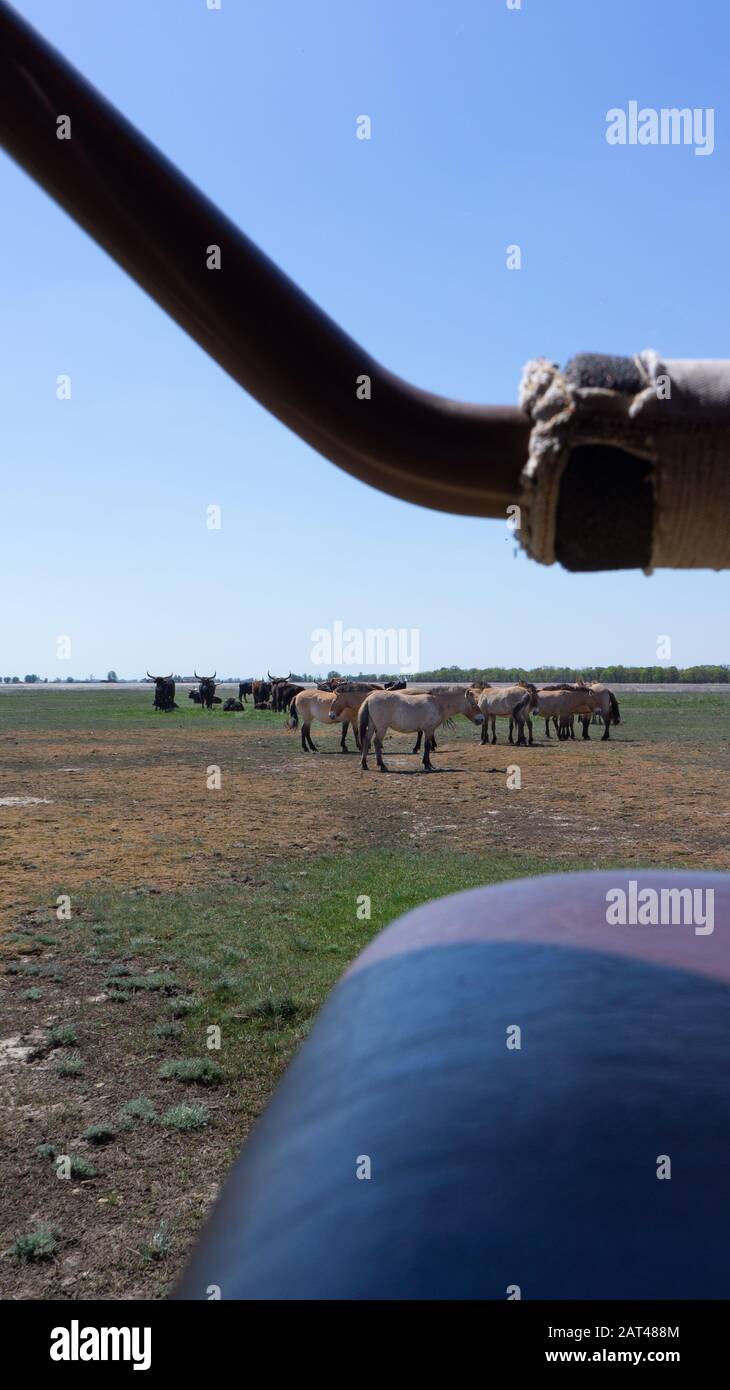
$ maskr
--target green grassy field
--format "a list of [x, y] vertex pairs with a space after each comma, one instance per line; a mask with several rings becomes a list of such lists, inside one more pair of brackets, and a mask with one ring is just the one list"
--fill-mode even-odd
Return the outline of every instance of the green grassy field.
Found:
[[[282, 726], [286, 715], [256, 710], [248, 703], [241, 714], [223, 714], [220, 706], [211, 711], [203, 711], [189, 700], [185, 691], [178, 691], [178, 710], [163, 715], [152, 708], [152, 691], [120, 691], [112, 690], [74, 691], [0, 689], [0, 730], [35, 731], [113, 730], [118, 732], [151, 729], [202, 727], [201, 721], [213, 720], [240, 726], [247, 732], [254, 729], [265, 732]], [[657, 742], [666, 740], [668, 728], [694, 742], [710, 742], [730, 736], [730, 694], [705, 692], [657, 693], [626, 693], [619, 697], [623, 724], [612, 732], [612, 737]], [[474, 731], [463, 720], [457, 720], [449, 736], [458, 739], [473, 739]], [[236, 693], [232, 687], [224, 689], [223, 698]]]
[[[372, 937], [398, 915], [437, 896], [514, 878], [621, 864], [723, 867], [722, 790], [730, 724], [730, 699], [723, 694], [647, 692], [619, 696], [623, 721], [606, 743], [560, 745], [536, 723], [538, 746], [522, 754], [506, 746], [503, 725], [496, 748], [480, 749], [477, 731], [462, 719], [443, 732], [440, 776], [423, 778], [402, 739], [395, 777], [361, 774], [356, 759], [338, 755], [338, 730], [316, 726], [321, 756], [303, 755], [280, 714], [203, 712], [183, 695], [180, 710], [166, 716], [153, 711], [150, 691], [1, 691], [0, 737], [5, 739], [4, 783], [9, 793], [47, 791], [49, 805], [3, 811], [8, 832], [15, 826], [18, 893], [36, 884], [35, 907], [13, 913], [1, 942], [0, 1000], [7, 1038], [28, 1047], [28, 1057], [3, 1068], [11, 1093], [0, 1180], [9, 1198], [0, 1243], [0, 1276], [11, 1297], [158, 1297], [165, 1293], [184, 1261], [211, 1196], [336, 980]], [[94, 869], [80, 868], [70, 920], [57, 920], [52, 904], [72, 863], [92, 854]], [[200, 789], [210, 760], [223, 762], [236, 790], [209, 801]], [[61, 1232], [51, 1254], [29, 1257], [39, 1219]], [[504, 769], [517, 757], [525, 770], [525, 788], [517, 798], [504, 790]], [[57, 1182], [50, 1157], [55, 1151], [74, 1156], [76, 1184]], [[58, 1269], [78, 1252], [86, 1283], [70, 1273], [59, 1294]], [[206, 1045], [211, 1026], [221, 1028], [220, 1050]], [[371, 918], [358, 917], [358, 899], [371, 898]], [[162, 889], [157, 876], [172, 864], [175, 872]], [[116, 886], [105, 879], [116, 852]], [[27, 838], [44, 833], [45, 852]]]

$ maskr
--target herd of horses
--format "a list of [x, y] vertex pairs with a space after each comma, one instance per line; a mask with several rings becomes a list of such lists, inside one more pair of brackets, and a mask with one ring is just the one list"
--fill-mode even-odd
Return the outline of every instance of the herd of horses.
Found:
[[[298, 684], [289, 676], [239, 682], [238, 699], [217, 697], [215, 674], [197, 678], [199, 686], [188, 695], [205, 710], [222, 703], [224, 712], [242, 711], [250, 695], [256, 708], [288, 713], [287, 728], [300, 730], [302, 751], [318, 751], [311, 734], [312, 722], [340, 725], [340, 751], [348, 753], [347, 734], [351, 727], [363, 770], [368, 770], [368, 752], [373, 744], [379, 770], [388, 771], [382, 757], [383, 741], [388, 731], [417, 734], [413, 752], [423, 751], [423, 769], [432, 771], [431, 754], [437, 746], [435, 730], [460, 714], [481, 728], [481, 744], [497, 743], [496, 720], [509, 720], [508, 742], [526, 746], [533, 744], [533, 718], [544, 719], [546, 736], [550, 738], [551, 721], [558, 740], [574, 739], [576, 718], [582, 726], [582, 739], [589, 740], [592, 721], [604, 725], [603, 741], [610, 739], [610, 726], [622, 722], [615, 694], [603, 683], [578, 681], [538, 686], [523, 680], [506, 687], [478, 681], [466, 687], [459, 685], [434, 686], [428, 691], [408, 690], [404, 678], [384, 683], [334, 678], [309, 686]], [[174, 677], [152, 677], [155, 684], [154, 708], [165, 711], [176, 708]]]
[[364, 770], [368, 769], [367, 758], [372, 741], [379, 770], [388, 771], [382, 756], [383, 739], [388, 731], [417, 734], [413, 752], [419, 752], [423, 741], [423, 769], [432, 770], [430, 755], [436, 747], [435, 730], [459, 714], [481, 727], [481, 742], [496, 742], [496, 722], [499, 717], [509, 720], [508, 741], [523, 745], [533, 744], [533, 716], [545, 719], [545, 733], [549, 739], [551, 720], [559, 740], [575, 738], [575, 719], [581, 721], [584, 739], [590, 739], [589, 726], [594, 719], [604, 724], [603, 741], [610, 739], [610, 726], [620, 724], [620, 711], [615, 695], [602, 683], [565, 682], [540, 688], [525, 680], [508, 687], [492, 687], [488, 682], [434, 687], [429, 691], [408, 691], [402, 681], [397, 688], [361, 681], [338, 680], [300, 691], [291, 701], [289, 727], [301, 727], [302, 750], [317, 751], [310, 734], [313, 720], [341, 724], [340, 748], [347, 753], [347, 731], [351, 725]]

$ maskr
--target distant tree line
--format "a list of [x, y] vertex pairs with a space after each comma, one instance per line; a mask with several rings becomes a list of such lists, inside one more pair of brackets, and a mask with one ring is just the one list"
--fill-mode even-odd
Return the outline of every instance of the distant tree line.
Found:
[[548, 683], [581, 679], [607, 683], [728, 683], [730, 679], [730, 665], [698, 665], [685, 668], [674, 666], [627, 666], [615, 664], [603, 666], [542, 666], [533, 668], [509, 667], [465, 668], [454, 666], [417, 673], [409, 679], [422, 682], [480, 681], [513, 681], [525, 679], [535, 683]]
[[[457, 666], [443, 667], [408, 675], [409, 682], [510, 681], [525, 679], [535, 683], [550, 683], [559, 681], [592, 680], [608, 683], [730, 683], [730, 665], [707, 665], [680, 668], [675, 666], [632, 666], [616, 665], [575, 667], [567, 666], [461, 668]], [[112, 670], [103, 679], [92, 676], [76, 678], [67, 676], [64, 683], [104, 683], [108, 682], [135, 683], [144, 678], [129, 678], [129, 682]], [[27, 674], [22, 678], [16, 675], [0, 676], [0, 682], [5, 684], [32, 683], [48, 683], [48, 677], [41, 677], [37, 674]], [[350, 679], [380, 682], [393, 679], [393, 673], [360, 673], [356, 676], [346, 673]], [[312, 683], [322, 680], [323, 676], [293, 673], [292, 680], [301, 683]], [[220, 683], [235, 683], [240, 677], [221, 678]], [[330, 671], [327, 678], [340, 676], [345, 673]], [[175, 674], [175, 681], [194, 679]]]

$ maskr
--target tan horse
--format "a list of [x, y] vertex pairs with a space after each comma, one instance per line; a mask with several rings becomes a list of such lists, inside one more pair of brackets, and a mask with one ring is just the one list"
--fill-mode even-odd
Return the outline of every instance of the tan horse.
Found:
[[[617, 725], [621, 723], [621, 717], [618, 702], [614, 694], [606, 685], [599, 682], [589, 682], [589, 689], [595, 694], [599, 696], [600, 704], [598, 711], [602, 717], [605, 729], [601, 742], [610, 739], [609, 729], [611, 724]], [[588, 729], [591, 717], [590, 712], [581, 712], [583, 727], [583, 738], [589, 738]]]
[[[297, 729], [301, 725], [301, 743], [302, 751], [319, 751], [312, 741], [310, 729], [313, 721], [328, 723], [331, 709], [336, 696], [335, 692], [325, 692], [315, 689], [305, 689], [295, 696], [290, 705], [289, 710], [290, 717], [287, 726], [291, 729]], [[349, 724], [352, 723], [357, 743], [357, 710], [355, 709], [342, 719], [340, 746], [342, 752], [349, 752], [346, 741]]]
[[529, 745], [533, 744], [533, 726], [530, 714], [537, 704], [537, 688], [533, 685], [522, 682], [499, 690], [489, 686], [482, 688], [478, 698], [479, 707], [484, 717], [481, 735], [481, 744], [489, 743], [489, 726], [491, 722], [492, 744], [496, 744], [496, 718], [501, 717], [509, 718], [509, 743], [513, 742], [513, 729], [516, 724], [518, 731], [517, 745], [526, 745], [524, 729], [526, 725], [529, 732]]
[[587, 686], [570, 685], [566, 684], [558, 688], [542, 688], [537, 691], [536, 715], [546, 720], [546, 735], [549, 739], [549, 720], [553, 720], [559, 738], [570, 737], [570, 719], [577, 714], [586, 713], [590, 716], [595, 709], [600, 709], [600, 697]]
[[406, 733], [423, 731], [425, 738], [423, 765], [425, 771], [433, 771], [430, 758], [435, 728], [459, 713], [477, 724], [483, 723], [483, 716], [479, 709], [476, 692], [454, 685], [431, 693], [405, 694], [384, 691], [370, 693], [361, 705], [359, 717], [359, 732], [362, 756], [361, 765], [364, 770], [368, 770], [367, 756], [372, 739], [375, 746], [377, 765], [381, 772], [389, 771], [382, 758], [383, 739], [388, 729]]

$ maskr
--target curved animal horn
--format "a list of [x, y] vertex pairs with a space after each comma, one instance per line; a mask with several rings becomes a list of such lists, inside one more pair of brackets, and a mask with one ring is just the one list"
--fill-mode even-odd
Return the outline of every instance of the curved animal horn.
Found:
[[194, 668], [194, 675], [195, 679], [201, 679], [198, 675]]
[[211, 679], [215, 679], [217, 674], [217, 671], [214, 671], [213, 676], [209, 678]]
[[156, 677], [152, 676], [149, 672], [149, 670], [147, 670], [147, 675], [150, 679], [154, 680], [158, 679]]

